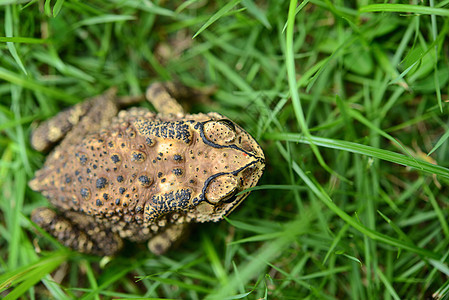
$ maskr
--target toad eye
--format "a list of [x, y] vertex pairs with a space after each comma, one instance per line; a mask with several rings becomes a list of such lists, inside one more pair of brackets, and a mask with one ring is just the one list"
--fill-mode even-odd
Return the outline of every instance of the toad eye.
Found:
[[212, 204], [216, 204], [219, 202], [226, 202], [233, 198], [238, 191], [240, 186], [239, 182], [235, 176], [229, 174], [225, 174], [217, 177], [212, 180], [208, 185], [206, 189], [205, 196], [208, 201]]
[[210, 121], [204, 124], [204, 132], [206, 139], [213, 143], [220, 144], [230, 143], [235, 140], [236, 134], [236, 130], [235, 126], [233, 122], [227, 119], [222, 119], [215, 121]]

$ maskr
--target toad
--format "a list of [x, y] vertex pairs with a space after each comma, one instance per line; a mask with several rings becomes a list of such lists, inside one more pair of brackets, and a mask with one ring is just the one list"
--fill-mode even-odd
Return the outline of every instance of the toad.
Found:
[[262, 174], [265, 166], [264, 153], [256, 141], [243, 129], [231, 120], [215, 112], [194, 114], [185, 113], [182, 107], [176, 100], [193, 94], [187, 88], [171, 83], [154, 83], [147, 89], [146, 97], [159, 113], [154, 113], [145, 108], [135, 107], [125, 110], [119, 110], [124, 106], [140, 101], [142, 97], [117, 97], [114, 89], [109, 90], [102, 95], [88, 99], [62, 112], [43, 123], [32, 132], [31, 143], [36, 150], [45, 151], [58, 144], [49, 154], [43, 166], [29, 183], [32, 190], [42, 193], [52, 204], [53, 208], [44, 207], [35, 209], [31, 216], [32, 221], [48, 232], [66, 246], [80, 252], [98, 255], [114, 255], [123, 247], [123, 239], [139, 242], [148, 241], [149, 250], [158, 255], [162, 254], [184, 235], [186, 227], [191, 223], [215, 222], [221, 220], [237, 207], [248, 195], [247, 189], [256, 185]]

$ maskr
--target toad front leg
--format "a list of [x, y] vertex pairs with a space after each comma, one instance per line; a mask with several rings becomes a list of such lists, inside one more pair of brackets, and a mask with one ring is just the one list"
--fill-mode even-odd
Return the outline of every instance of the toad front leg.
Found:
[[148, 248], [153, 254], [160, 255], [166, 252], [170, 248], [182, 239], [186, 234], [187, 228], [187, 224], [176, 224], [166, 228], [164, 231], [157, 234], [151, 238], [148, 242]]
[[152, 104], [159, 113], [166, 115], [174, 114], [172, 115], [180, 114], [184, 116], [185, 112], [183, 108], [179, 103], [178, 100], [183, 103], [194, 102], [207, 102], [209, 99], [209, 95], [213, 93], [214, 89], [210, 88], [198, 89], [187, 87], [179, 83], [178, 82], [167, 82], [156, 82], [152, 84], [147, 88], [146, 95], [147, 100]]

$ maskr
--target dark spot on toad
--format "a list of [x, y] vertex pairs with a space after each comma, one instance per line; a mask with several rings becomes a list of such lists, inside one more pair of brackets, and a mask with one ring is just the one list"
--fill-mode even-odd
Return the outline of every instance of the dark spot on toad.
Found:
[[153, 146], [154, 144], [154, 142], [151, 138], [147, 137], [146, 140], [147, 145], [149, 146]]
[[113, 163], [117, 163], [120, 162], [120, 157], [116, 154], [115, 154], [111, 156], [111, 159]]
[[81, 188], [80, 193], [80, 194], [82, 197], [82, 198], [86, 199], [90, 198], [90, 192], [88, 188]]
[[142, 162], [144, 161], [146, 157], [144, 153], [139, 151], [133, 151], [131, 154], [131, 161], [138, 162]]
[[123, 176], [122, 175], [118, 175], [120, 176], [117, 176], [117, 181], [119, 182], [123, 182], [124, 180]]
[[173, 174], [175, 174], [177, 176], [181, 176], [183, 174], [183, 170], [179, 168], [176, 168], [172, 170]]
[[150, 178], [149, 180], [148, 176], [144, 175], [140, 175], [142, 176], [139, 176], [138, 180], [139, 180], [142, 186], [149, 186], [150, 184]]
[[105, 188], [107, 184], [107, 179], [103, 177], [101, 177], [97, 179], [96, 184], [96, 188], [101, 189]]
[[84, 165], [86, 164], [88, 159], [87, 159], [86, 155], [82, 154], [79, 158], [81, 164]]

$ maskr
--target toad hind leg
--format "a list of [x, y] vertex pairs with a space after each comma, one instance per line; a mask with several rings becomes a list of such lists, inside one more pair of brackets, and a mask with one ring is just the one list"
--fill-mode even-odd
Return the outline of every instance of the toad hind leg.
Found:
[[64, 245], [79, 252], [98, 255], [104, 255], [109, 256], [113, 255], [121, 249], [123, 245], [123, 241], [119, 236], [95, 221], [93, 217], [74, 212], [69, 212], [65, 215], [60, 215], [48, 208], [37, 208], [32, 213], [31, 218], [33, 222], [56, 238]]

